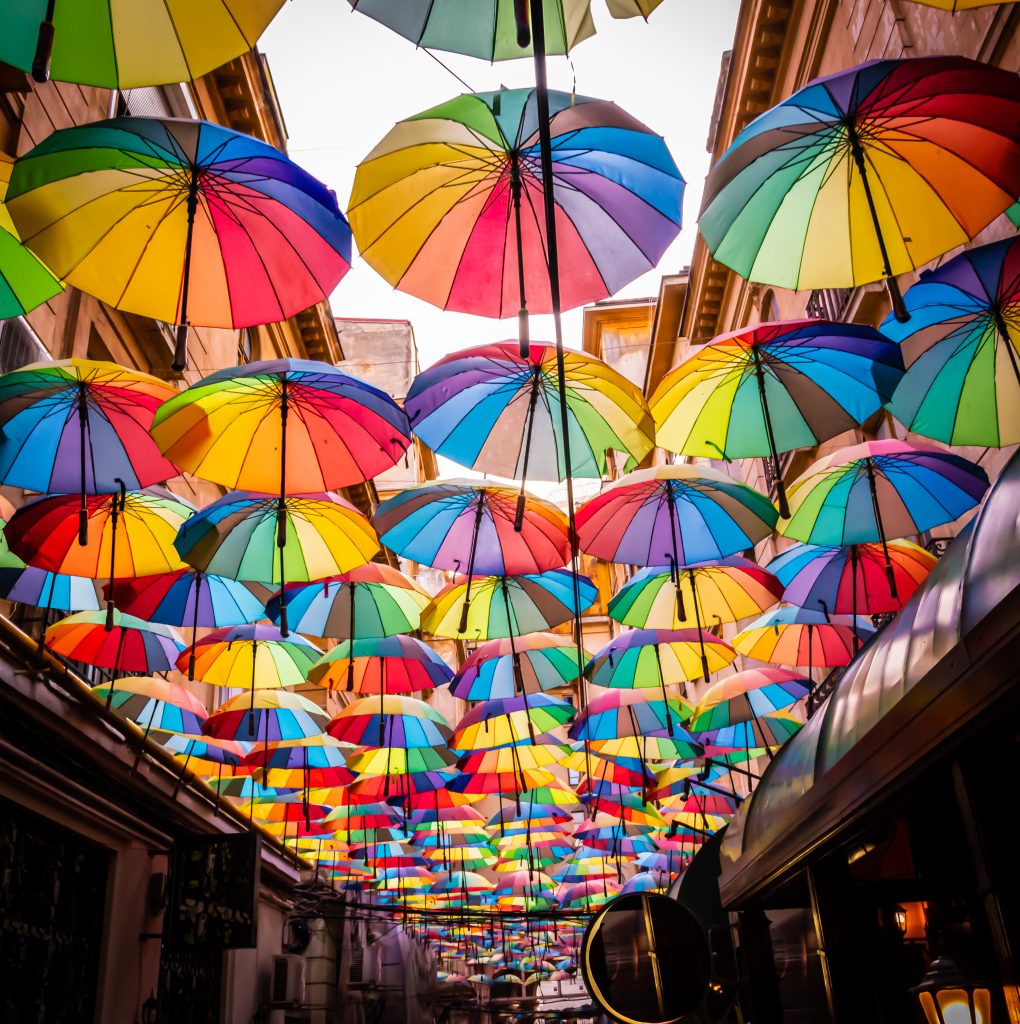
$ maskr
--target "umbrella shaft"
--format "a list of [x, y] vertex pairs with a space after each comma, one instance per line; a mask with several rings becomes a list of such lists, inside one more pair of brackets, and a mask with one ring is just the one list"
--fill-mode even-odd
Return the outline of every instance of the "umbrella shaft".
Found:
[[186, 204], [187, 222], [180, 308], [180, 318], [174, 357], [172, 368], [176, 371], [182, 371], [188, 368], [188, 351], [187, 347], [188, 331], [188, 298], [190, 284], [192, 249], [194, 225], [198, 204], [198, 168], [192, 164]]

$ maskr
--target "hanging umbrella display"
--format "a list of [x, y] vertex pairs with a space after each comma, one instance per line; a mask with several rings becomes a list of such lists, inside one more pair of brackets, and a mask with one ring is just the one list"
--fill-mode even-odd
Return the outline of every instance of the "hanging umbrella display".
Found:
[[907, 293], [904, 300], [911, 318], [903, 325], [890, 316], [882, 325], [882, 330], [901, 347], [906, 373], [887, 406], [906, 429], [952, 445], [979, 445], [1000, 448], [1020, 441], [1020, 243], [1015, 237], [964, 252], [921, 278]]
[[263, 689], [237, 695], [218, 707], [208, 718], [203, 728], [205, 734], [213, 738], [249, 742], [275, 742], [286, 743], [321, 736], [328, 722], [328, 715], [312, 702], [299, 694], [279, 689]]
[[898, 319], [908, 316], [894, 279], [971, 240], [1020, 196], [1020, 83], [1014, 73], [955, 55], [876, 61], [812, 82], [746, 126], [707, 178], [700, 230], [715, 258], [749, 280], [796, 290], [854, 287], [884, 278], [889, 285]]
[[[784, 600], [804, 608], [837, 614], [872, 615], [898, 611], [937, 564], [937, 556], [912, 542], [900, 539], [887, 541], [884, 552], [881, 543], [840, 546], [821, 546], [798, 543], [782, 552], [768, 564], [767, 568], [784, 586]], [[895, 578], [896, 599], [891, 595], [886, 574], [886, 553]]]
[[522, 353], [527, 355], [527, 312], [552, 312], [543, 190], [550, 187], [555, 206], [561, 308], [571, 308], [608, 297], [635, 278], [654, 268], [680, 229], [684, 182], [662, 138], [612, 103], [563, 92], [548, 91], [548, 120], [552, 151], [552, 182], [545, 180], [540, 157], [539, 100], [535, 89], [503, 89], [488, 93], [465, 94], [398, 123], [357, 167], [348, 213], [361, 256], [392, 285], [442, 308], [497, 318], [519, 316]]
[[290, 623], [296, 631], [308, 635], [341, 639], [375, 639], [413, 632], [420, 627], [421, 612], [431, 599], [416, 583], [403, 573], [385, 564], [370, 562], [342, 574], [304, 583], [292, 583], [267, 602], [265, 612], [272, 621], [279, 623], [281, 608], [286, 603]]
[[[520, 693], [531, 694], [567, 686], [579, 677], [577, 649], [572, 639], [567, 636], [548, 633], [531, 633], [520, 637], [496, 639], [479, 644], [467, 657], [450, 685], [452, 696], [471, 701], [510, 697]], [[587, 662], [591, 655], [582, 651], [582, 659]]]
[[442, 714], [423, 701], [403, 695], [383, 695], [379, 698], [363, 698], [346, 705], [329, 723], [327, 732], [336, 739], [356, 745], [402, 748], [444, 747], [451, 734], [450, 728]]
[[611, 690], [590, 700], [571, 727], [569, 735], [572, 740], [585, 740], [597, 742], [634, 738], [641, 739], [668, 736], [675, 747], [677, 755], [694, 756], [700, 752], [695, 740], [678, 724], [689, 719], [694, 711], [694, 705], [679, 697], [663, 699], [638, 690]]
[[903, 374], [903, 361], [898, 346], [871, 327], [811, 319], [762, 324], [713, 339], [664, 377], [649, 401], [659, 446], [686, 455], [728, 459], [765, 456], [772, 460], [782, 518], [789, 514], [778, 453], [810, 447], [857, 427], [887, 403]]
[[[722, 729], [743, 723], [754, 722], [785, 711], [809, 693], [812, 687], [811, 679], [787, 669], [771, 668], [743, 670], [712, 685], [703, 695], [690, 726], [694, 732]], [[741, 742], [734, 744], [720, 744], [740, 747], [748, 745]], [[750, 746], [762, 746], [770, 744], [752, 742]]]
[[812, 668], [818, 666], [829, 667], [847, 665], [863, 641], [875, 633], [875, 627], [867, 620], [859, 617], [846, 619], [831, 618], [821, 612], [789, 606], [773, 609], [751, 623], [733, 638], [733, 647], [742, 654], [768, 663]]
[[117, 118], [58, 130], [16, 161], [8, 191], [7, 208], [25, 244], [64, 281], [119, 309], [179, 325], [173, 366], [187, 368], [187, 325], [239, 328], [283, 320], [327, 298], [351, 265], [350, 232], [331, 191], [265, 142], [204, 121], [145, 118]]
[[45, 609], [47, 619], [50, 609], [57, 609], [65, 612], [80, 611], [95, 611], [102, 607], [101, 590], [102, 582], [96, 579], [59, 574], [26, 565], [19, 557], [8, 550], [4, 539], [0, 533], [0, 594], [4, 600]]
[[387, 393], [325, 362], [295, 359], [274, 359], [219, 370], [179, 393], [159, 409], [152, 424], [152, 435], [162, 451], [189, 472], [231, 488], [284, 496], [333, 490], [368, 480], [396, 464], [410, 444], [410, 429], [405, 414]]
[[[380, 550], [377, 538], [366, 518], [346, 500], [334, 494], [289, 495], [279, 498], [242, 491], [230, 493], [200, 510], [180, 532], [175, 543], [180, 556], [197, 569], [233, 579], [275, 585], [286, 595], [286, 581], [312, 581], [347, 572], [368, 562]], [[289, 632], [285, 601], [281, 601], [278, 615], [284, 636]]]
[[296, 634], [285, 637], [275, 626], [254, 624], [218, 628], [207, 634], [180, 655], [176, 667], [191, 677], [212, 685], [240, 689], [262, 690], [299, 685], [305, 681], [306, 674], [322, 652], [310, 642]]
[[0, 60], [31, 74], [40, 83], [50, 78], [115, 90], [181, 82], [200, 77], [254, 48], [259, 37], [283, 4], [283, 0], [215, 0], [195, 8], [165, 0], [143, 0], [126, 8], [111, 0], [77, 0], [55, 3], [50, 0], [26, 0], [5, 10], [0, 21]]
[[[372, 777], [393, 776], [410, 776], [443, 771], [456, 762], [456, 756], [444, 746], [434, 746], [400, 748], [392, 746], [379, 747], [367, 746], [351, 754], [348, 759], [348, 766], [361, 780]], [[415, 791], [402, 791], [409, 800]], [[432, 807], [433, 799], [431, 795], [426, 803]]]
[[580, 607], [575, 604], [575, 581], [573, 572], [561, 569], [540, 574], [505, 577], [476, 577], [469, 581], [463, 577], [445, 586], [435, 597], [422, 615], [422, 628], [434, 636], [480, 640], [511, 637], [549, 629], [570, 621], [576, 612], [584, 611], [597, 599], [597, 589], [585, 576], [577, 579]]
[[79, 494], [79, 544], [87, 544], [89, 514], [85, 496], [139, 489], [178, 476], [179, 468], [162, 456], [148, 432], [157, 407], [177, 391], [164, 381], [111, 363], [84, 359], [72, 359], [31, 364], [0, 377], [0, 482], [40, 492]]
[[307, 671], [308, 682], [324, 687], [362, 694], [407, 694], [431, 689], [449, 682], [453, 675], [452, 670], [432, 648], [415, 637], [397, 635], [388, 637], [345, 640], [320, 657]]
[[607, 561], [644, 566], [681, 565], [719, 559], [745, 551], [772, 534], [778, 517], [770, 499], [732, 477], [701, 465], [663, 466], [629, 473], [606, 487], [602, 493], [581, 505], [577, 514], [578, 541], [583, 551]]
[[635, 574], [610, 601], [608, 609], [610, 617], [631, 626], [662, 629], [681, 629], [694, 627], [701, 658], [702, 674], [707, 682], [711, 664], [704, 627], [735, 621], [757, 614], [777, 603], [782, 595], [782, 586], [776, 578], [753, 562], [740, 556], [731, 556], [721, 562], [662, 568], [650, 567]]
[[0, 321], [24, 315], [61, 292], [62, 285], [42, 262], [29, 250], [23, 246], [4, 203], [14, 159], [0, 152]]
[[708, 673], [712, 674], [732, 663], [737, 654], [728, 642], [705, 630], [632, 629], [621, 633], [602, 648], [588, 664], [586, 674], [593, 685], [609, 688], [643, 688], [660, 687], [666, 697], [666, 687], [678, 686], [705, 673], [700, 657], [704, 654], [708, 662]]
[[[400, 0], [349, 0], [351, 6], [421, 47], [463, 54], [493, 62], [529, 56], [531, 52], [529, 5], [518, 0], [488, 0], [465, 8], [450, 0], [440, 0], [410, 9]], [[596, 33], [590, 10], [591, 0], [543, 0], [546, 50], [547, 54], [566, 54], [577, 44]], [[607, 0], [607, 7], [614, 18], [648, 17], [663, 0]]]
[[143, 676], [123, 678], [94, 687], [93, 692], [103, 700], [110, 698], [109, 706], [144, 729], [146, 737], [152, 730], [184, 736], [202, 737], [202, 725], [208, 716], [204, 704], [183, 686], [158, 677]]
[[[519, 480], [562, 480], [568, 477], [555, 346], [542, 343], [531, 344], [528, 357], [521, 357], [517, 342], [510, 341], [453, 352], [416, 376], [404, 404], [414, 431], [433, 451], [467, 468]], [[564, 352], [564, 377], [570, 453], [570, 477], [599, 478], [609, 471], [608, 450], [621, 452], [638, 462], [654, 448], [654, 425], [640, 389], [602, 361], [584, 353]]]
[[937, 526], [953, 521], [980, 502], [989, 484], [984, 469], [966, 459], [932, 445], [888, 439], [868, 442], [839, 450], [814, 462], [789, 488], [792, 515], [780, 528], [786, 536], [812, 544], [840, 545], [878, 542], [882, 547], [890, 596], [898, 598], [895, 575], [887, 549], [889, 539], [918, 535]]
[[56, 573], [111, 581], [106, 587], [108, 622], [112, 626], [115, 604], [115, 581], [119, 578], [178, 571], [183, 566], [174, 547], [174, 539], [180, 527], [195, 510], [169, 493], [157, 488], [145, 490], [86, 496], [85, 507], [89, 528], [82, 538], [79, 497], [72, 495], [53, 495], [41, 497], [21, 506], [3, 530], [11, 551], [30, 565]]
[[535, 743], [538, 737], [568, 724], [577, 713], [572, 703], [544, 694], [536, 695], [485, 700], [475, 705], [461, 718], [449, 743], [452, 750], [464, 753], [476, 750], [493, 749], [525, 742], [530, 738]]
[[549, 502], [496, 484], [456, 480], [425, 484], [402, 491], [381, 503], [372, 521], [384, 545], [402, 557], [433, 567], [453, 570], [473, 576], [537, 573], [562, 567], [570, 558], [566, 516]]

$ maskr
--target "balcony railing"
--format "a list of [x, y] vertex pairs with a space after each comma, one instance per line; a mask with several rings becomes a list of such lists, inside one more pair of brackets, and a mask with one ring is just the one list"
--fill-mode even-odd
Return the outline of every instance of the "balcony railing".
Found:
[[807, 304], [806, 311], [809, 316], [835, 321], [842, 320], [848, 309], [854, 290], [850, 289], [820, 289], [812, 292]]

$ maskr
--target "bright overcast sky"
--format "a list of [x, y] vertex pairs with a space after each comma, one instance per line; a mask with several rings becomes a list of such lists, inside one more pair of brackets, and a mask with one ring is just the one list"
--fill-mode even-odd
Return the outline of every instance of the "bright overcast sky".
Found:
[[[287, 124], [291, 157], [335, 190], [345, 210], [357, 164], [396, 122], [465, 91], [463, 86], [430, 56], [363, 15], [353, 13], [344, 0], [290, 0], [259, 44], [266, 51]], [[646, 24], [641, 19], [613, 21], [600, 0], [592, 0], [598, 35], [580, 44], [570, 58], [550, 58], [550, 86], [570, 91], [576, 73], [576, 92], [614, 101], [664, 137], [687, 183], [684, 229], [656, 271], [635, 281], [619, 294], [634, 297], [657, 294], [659, 273], [673, 273], [690, 262], [702, 184], [707, 168], [706, 142], [722, 54], [732, 43], [739, 0], [665, 0]], [[414, 297], [395, 291], [358, 257], [332, 297], [333, 311], [341, 317], [408, 319], [413, 324], [423, 367], [455, 349], [516, 336], [516, 320], [497, 321], [439, 310]], [[533, 85], [533, 64], [529, 59], [494, 64], [446, 54], [437, 55], [475, 90]], [[581, 316], [579, 311], [564, 316], [565, 344], [579, 348]], [[551, 341], [549, 317], [532, 317], [532, 338]]]

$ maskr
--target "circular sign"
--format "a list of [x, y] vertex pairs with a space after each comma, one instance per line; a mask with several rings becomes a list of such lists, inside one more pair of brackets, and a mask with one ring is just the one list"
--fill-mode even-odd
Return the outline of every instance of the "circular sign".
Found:
[[591, 920], [584, 938], [581, 963], [585, 983], [594, 1001], [611, 1017], [625, 1024], [673, 1024], [696, 1008], [707, 992], [710, 978], [708, 944], [700, 924], [686, 908], [668, 896], [652, 893], [634, 893], [619, 897], [608, 904]]

